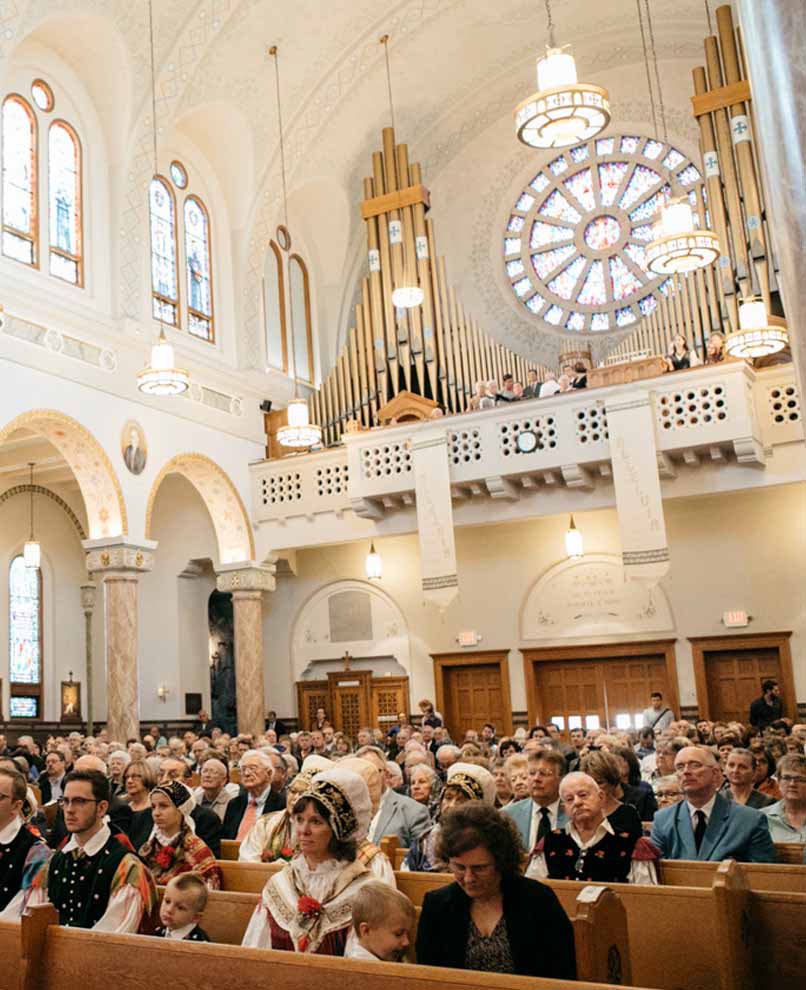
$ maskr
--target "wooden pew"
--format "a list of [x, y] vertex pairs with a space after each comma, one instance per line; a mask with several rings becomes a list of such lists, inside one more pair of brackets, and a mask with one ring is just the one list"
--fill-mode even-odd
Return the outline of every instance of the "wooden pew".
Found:
[[[788, 892], [806, 894], [806, 869], [802, 866], [781, 863], [769, 864], [748, 864], [744, 863], [740, 865], [746, 874], [749, 888], [754, 891]], [[712, 862], [661, 860], [658, 878], [662, 884], [668, 886], [712, 887], [720, 863]]]
[[806, 845], [799, 843], [775, 843], [775, 850], [778, 863], [797, 865], [806, 865]]
[[221, 846], [221, 859], [229, 861], [238, 861], [240, 845], [241, 844], [239, 840], [232, 840], [222, 839], [220, 844]]
[[21, 940], [20, 925], [7, 922], [0, 922], [0, 990], [19, 990], [19, 981], [21, 954]]

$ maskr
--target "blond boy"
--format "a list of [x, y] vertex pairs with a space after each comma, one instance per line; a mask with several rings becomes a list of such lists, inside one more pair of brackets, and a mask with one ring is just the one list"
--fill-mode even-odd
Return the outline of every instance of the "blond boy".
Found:
[[405, 957], [412, 940], [416, 914], [414, 906], [405, 895], [386, 884], [378, 881], [371, 881], [362, 886], [356, 895], [352, 904], [353, 924], [356, 940], [349, 945], [344, 955], [348, 958], [392, 962], [399, 962]]

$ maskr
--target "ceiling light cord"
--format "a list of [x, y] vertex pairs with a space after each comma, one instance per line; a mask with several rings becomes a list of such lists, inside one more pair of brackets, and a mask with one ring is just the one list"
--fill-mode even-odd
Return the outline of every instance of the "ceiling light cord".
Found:
[[34, 492], [33, 479], [34, 463], [29, 461], [30, 481], [29, 489], [30, 495], [30, 541], [34, 542]]
[[556, 46], [555, 25], [554, 24], [551, 4], [551, 0], [545, 0], [546, 13], [547, 17], [548, 47], [554, 49]]
[[656, 107], [651, 75], [648, 47], [642, 7], [642, 0], [636, 0], [637, 9], [640, 29], [647, 86], [650, 102], [651, 112], [653, 127], [653, 134], [656, 138], [659, 133]]
[[654, 72], [664, 141], [668, 144], [668, 136], [666, 115], [661, 84], [660, 80], [657, 55], [651, 14], [649, 0], [644, 0], [650, 46], [654, 68]]

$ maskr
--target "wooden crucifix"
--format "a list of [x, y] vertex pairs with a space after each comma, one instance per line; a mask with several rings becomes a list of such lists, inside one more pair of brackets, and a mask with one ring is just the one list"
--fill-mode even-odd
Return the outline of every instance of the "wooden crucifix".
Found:
[[344, 671], [349, 672], [351, 668], [351, 663], [354, 658], [350, 655], [349, 651], [347, 651], [342, 658], [344, 665]]

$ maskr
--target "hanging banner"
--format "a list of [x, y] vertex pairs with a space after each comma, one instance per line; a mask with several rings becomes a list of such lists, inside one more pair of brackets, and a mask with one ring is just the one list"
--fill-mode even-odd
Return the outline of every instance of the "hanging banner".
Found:
[[458, 579], [454, 536], [447, 438], [444, 432], [432, 432], [421, 426], [411, 445], [414, 472], [423, 593], [424, 599], [442, 610], [446, 609], [458, 594]]
[[616, 502], [622, 546], [622, 560], [626, 579], [657, 583], [669, 570], [669, 557], [657, 460], [653, 406], [651, 396], [647, 393], [640, 397], [616, 398], [606, 404]]

